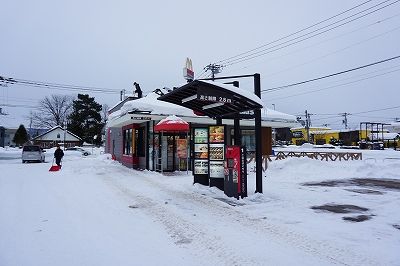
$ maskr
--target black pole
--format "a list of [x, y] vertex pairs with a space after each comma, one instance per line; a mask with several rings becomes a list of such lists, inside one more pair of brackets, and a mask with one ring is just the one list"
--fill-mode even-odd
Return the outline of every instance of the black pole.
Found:
[[[255, 154], [256, 160], [256, 193], [263, 193], [262, 184], [262, 156], [261, 135], [261, 111], [260, 109], [256, 109], [254, 110], [255, 118], [255, 135], [256, 149]], [[254, 73], [254, 92], [261, 100], [261, 87], [260, 74], [256, 73], [255, 75]]]
[[149, 160], [150, 156], [151, 156], [149, 152], [150, 150], [150, 144], [149, 146], [150, 138], [150, 122], [149, 120], [146, 124], [146, 142], [145, 140], [146, 146], [145, 156], [146, 162], [146, 170], [149, 170]]
[[[234, 144], [240, 146], [242, 145], [241, 137], [240, 122], [239, 114], [236, 114], [234, 120]], [[237, 81], [233, 81], [232, 83], [234, 87], [239, 87], [239, 82]]]
[[[174, 134], [172, 137], [173, 141], [173, 165], [172, 170], [174, 171], [177, 169], [175, 168], [176, 162], [176, 137], [178, 137]], [[168, 150], [167, 153], [168, 155]], [[168, 137], [167, 138], [168, 140]]]
[[215, 80], [228, 79], [243, 78], [247, 78], [254, 77], [254, 74], [250, 74], [248, 75], [241, 75], [233, 76], [217, 77], [209, 78], [197, 79], [200, 80]]
[[155, 122], [153, 119], [152, 124], [152, 132], [153, 132], [152, 136], [152, 140], [153, 146], [151, 158], [152, 158], [152, 170], [154, 171], [158, 170], [156, 168], [156, 164], [155, 153], [156, 155], [155, 146], [155, 136], [156, 132], [154, 130]]

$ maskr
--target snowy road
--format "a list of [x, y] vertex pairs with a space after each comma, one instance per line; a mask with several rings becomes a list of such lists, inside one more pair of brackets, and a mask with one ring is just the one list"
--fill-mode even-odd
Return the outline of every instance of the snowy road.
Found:
[[[232, 206], [218, 199], [223, 197], [220, 192], [192, 184], [192, 178], [186, 175], [164, 176], [151, 172], [128, 169], [115, 162], [96, 156], [85, 158], [71, 156], [65, 159], [63, 171], [53, 173], [47, 171], [51, 164], [21, 164], [19, 160], [0, 161], [0, 236], [0, 265], [272, 265], [381, 265], [375, 256], [349, 250], [344, 243], [333, 243], [321, 237], [314, 236], [271, 217], [266, 209], [262, 216], [260, 209], [255, 216], [246, 210], [246, 206]], [[253, 197], [254, 206], [263, 207], [264, 197]]]

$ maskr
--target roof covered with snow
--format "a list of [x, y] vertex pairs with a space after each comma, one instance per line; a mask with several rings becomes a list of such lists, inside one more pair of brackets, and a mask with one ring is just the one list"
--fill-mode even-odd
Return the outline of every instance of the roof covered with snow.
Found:
[[[203, 118], [200, 116], [195, 115], [191, 109], [167, 102], [161, 101], [157, 99], [161, 95], [154, 92], [151, 92], [144, 97], [138, 99], [134, 99], [127, 101], [122, 105], [120, 109], [109, 114], [108, 121], [111, 122], [122, 117], [126, 115], [135, 114], [135, 116], [144, 115], [153, 115], [164, 116], [175, 115], [183, 117]], [[266, 121], [274, 122], [291, 123], [287, 126], [292, 128], [293, 124], [297, 124], [296, 117], [291, 115], [273, 110], [264, 107], [261, 112], [262, 120]], [[165, 94], [167, 91], [163, 89], [158, 89], [157, 91]], [[254, 96], [259, 99], [255, 94]]]
[[[56, 134], [64, 133], [64, 129], [60, 126], [56, 126], [54, 127], [42, 134], [33, 138], [32, 140], [59, 140], [56, 136], [58, 135]], [[81, 141], [82, 139], [78, 136], [74, 134], [67, 130], [65, 130], [66, 136], [66, 140], [71, 141]]]

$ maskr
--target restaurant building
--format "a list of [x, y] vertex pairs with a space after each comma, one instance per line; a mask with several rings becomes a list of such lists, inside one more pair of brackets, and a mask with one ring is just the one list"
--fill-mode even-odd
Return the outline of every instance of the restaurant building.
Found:
[[[172, 171], [186, 169], [191, 169], [191, 160], [202, 153], [194, 150], [194, 129], [205, 128], [216, 125], [216, 120], [200, 113], [195, 114], [192, 110], [178, 105], [158, 100], [162, 96], [169, 92], [163, 89], [158, 89], [142, 98], [130, 96], [119, 102], [110, 109], [105, 134], [105, 152], [112, 154], [113, 158], [129, 168], [144, 169], [156, 171]], [[271, 154], [272, 148], [272, 128], [288, 128], [298, 126], [297, 117], [272, 110], [263, 107], [262, 112], [262, 154]], [[255, 148], [254, 119], [241, 119], [240, 126], [242, 145], [246, 146], [248, 153], [254, 152]], [[177, 131], [160, 132], [155, 130], [157, 123], [171, 115], [178, 117], [189, 124], [189, 132], [175, 130]], [[234, 145], [234, 119], [221, 119], [224, 126], [224, 144]], [[227, 85], [218, 83], [221, 87], [229, 89]], [[219, 138], [218, 132], [214, 132], [216, 138]]]

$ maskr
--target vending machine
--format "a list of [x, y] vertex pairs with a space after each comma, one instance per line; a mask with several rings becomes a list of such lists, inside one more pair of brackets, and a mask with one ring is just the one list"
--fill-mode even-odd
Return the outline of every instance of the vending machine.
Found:
[[236, 146], [232, 145], [233, 146], [226, 146], [226, 156], [224, 171], [225, 178], [224, 179], [224, 191], [227, 196], [232, 197], [239, 198], [247, 197], [247, 180], [246, 157], [246, 152], [245, 147]]

